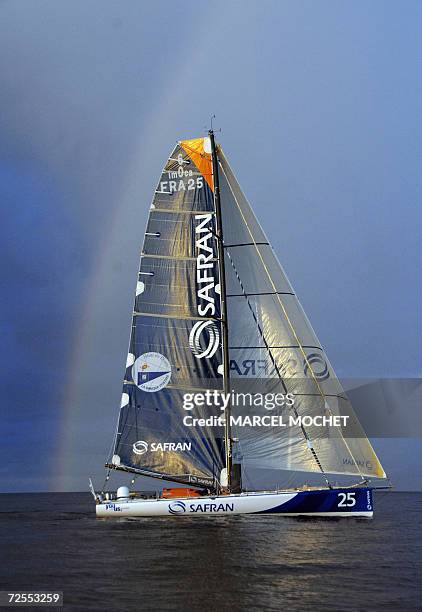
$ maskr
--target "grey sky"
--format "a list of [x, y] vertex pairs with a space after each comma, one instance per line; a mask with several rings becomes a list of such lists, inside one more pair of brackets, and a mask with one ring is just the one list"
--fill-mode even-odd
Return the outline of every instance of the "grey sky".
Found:
[[[3, 224], [2, 255], [5, 289], [3, 325], [4, 457], [1, 470], [4, 490], [84, 488], [87, 474], [99, 475], [117, 418], [139, 249], [149, 204], [162, 165], [176, 140], [201, 135], [213, 112], [222, 131], [219, 139], [339, 376], [354, 377], [420, 377], [421, 369], [420, 269], [421, 186], [421, 41], [422, 5], [418, 2], [192, 2], [1, 2], [0, 7], [0, 184]], [[381, 450], [383, 462], [401, 489], [419, 486], [420, 443], [416, 440], [386, 444]]]

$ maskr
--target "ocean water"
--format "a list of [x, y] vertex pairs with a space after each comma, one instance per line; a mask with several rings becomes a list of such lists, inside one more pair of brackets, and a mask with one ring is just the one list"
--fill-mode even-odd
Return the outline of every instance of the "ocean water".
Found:
[[95, 518], [93, 501], [89, 494], [0, 494], [0, 590], [60, 590], [64, 592], [64, 608], [68, 610], [190, 610], [216, 611], [275, 610], [297, 611], [308, 610], [362, 611], [375, 610], [422, 610], [422, 493], [392, 493], [376, 494], [374, 520], [352, 519], [302, 519], [271, 516], [187, 517], [99, 520]]

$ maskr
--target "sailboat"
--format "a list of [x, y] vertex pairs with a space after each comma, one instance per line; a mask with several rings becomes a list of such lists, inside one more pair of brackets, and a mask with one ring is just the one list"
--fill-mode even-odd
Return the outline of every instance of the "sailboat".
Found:
[[[159, 492], [131, 491], [126, 484], [116, 490], [96, 492], [90, 480], [98, 517], [169, 517], [242, 514], [272, 514], [320, 517], [373, 517], [373, 489], [387, 487], [387, 477], [294, 292], [291, 285], [211, 129], [207, 136], [178, 142], [163, 168], [151, 205], [141, 253], [119, 417], [112, 450], [106, 464], [108, 482], [112, 470], [135, 478], [148, 477], [173, 483]], [[280, 405], [264, 405], [261, 399], [278, 395], [285, 399]], [[238, 401], [238, 396], [251, 400], [248, 405]]]

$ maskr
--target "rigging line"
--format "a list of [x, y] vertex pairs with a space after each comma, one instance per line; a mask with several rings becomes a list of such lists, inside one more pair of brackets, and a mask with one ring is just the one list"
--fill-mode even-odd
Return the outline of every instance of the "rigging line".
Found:
[[[266, 347], [268, 353], [275, 369], [283, 386], [284, 391], [287, 393], [287, 388], [279, 370], [275, 359], [267, 342], [258, 320], [256, 314], [251, 305], [237, 270], [228, 250], [226, 251], [233, 269], [241, 288], [259, 332]], [[300, 427], [307, 443], [307, 445], [318, 467], [322, 473], [328, 486], [331, 487], [329, 480], [314, 449], [311, 441], [301, 421]], [[292, 409], [294, 412], [296, 417], [299, 417], [297, 410], [293, 403]]]
[[[307, 357], [296, 331], [281, 300], [279, 295], [277, 294], [277, 298], [286, 319], [297, 341], [304, 358], [305, 362], [324, 401], [325, 401], [325, 395], [316, 377], [312, 367]], [[254, 237], [232, 188], [221, 162], [220, 161], [220, 166], [228, 184], [239, 211], [250, 235], [260, 259], [268, 277], [270, 282], [273, 287], [274, 291], [276, 291], [276, 287], [260, 252], [256, 245]], [[361, 478], [364, 478], [359, 466], [340, 428], [340, 434]], [[332, 416], [332, 412], [327, 402], [326, 401], [326, 407]]]

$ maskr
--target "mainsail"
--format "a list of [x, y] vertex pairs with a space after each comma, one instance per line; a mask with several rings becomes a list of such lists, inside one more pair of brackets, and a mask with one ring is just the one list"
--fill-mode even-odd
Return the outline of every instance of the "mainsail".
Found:
[[[382, 467], [361, 428], [346, 396], [281, 266], [277, 260], [220, 147], [216, 149], [212, 132], [210, 137], [181, 141], [172, 152], [162, 172], [150, 210], [141, 256], [119, 420], [110, 467], [175, 481], [218, 488], [221, 471], [228, 466], [230, 471], [231, 437], [235, 438], [244, 470], [250, 467], [322, 473], [327, 480], [329, 474], [352, 475], [358, 478], [385, 477]], [[211, 411], [207, 406], [195, 407], [195, 418], [205, 419], [199, 427], [184, 426], [184, 394], [211, 390], [244, 389], [244, 381], [264, 381], [265, 388], [295, 394], [294, 415], [348, 415], [353, 433], [346, 436], [342, 429], [295, 425], [286, 429], [263, 427], [226, 427], [206, 423]], [[235, 416], [240, 410], [232, 405], [230, 412]]]
[[[150, 210], [141, 257], [119, 421], [112, 464], [120, 468], [188, 483], [214, 484], [224, 466], [224, 433], [221, 428], [185, 427], [182, 420], [186, 413], [183, 407], [183, 394], [213, 388], [222, 389], [223, 379], [218, 369], [222, 362], [219, 270], [212, 174], [211, 152], [204, 150], [204, 138], [180, 142], [170, 156], [162, 172]], [[205, 408], [201, 416], [207, 417]]]

